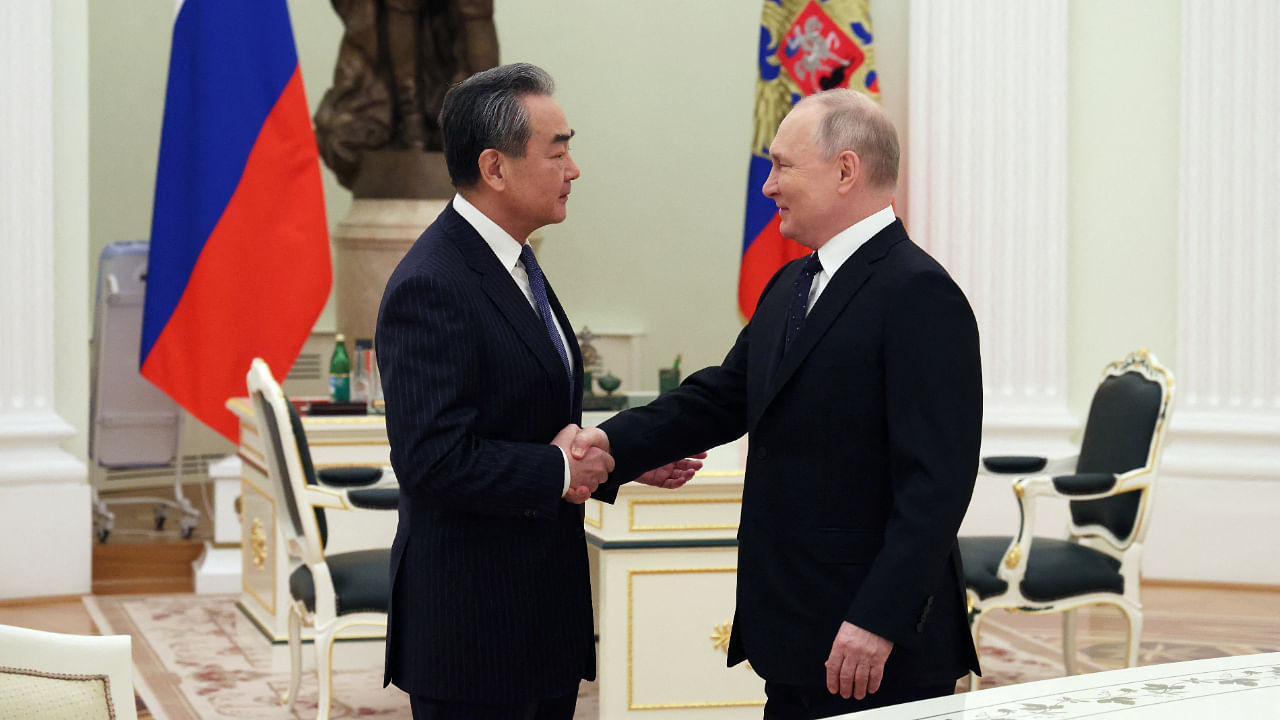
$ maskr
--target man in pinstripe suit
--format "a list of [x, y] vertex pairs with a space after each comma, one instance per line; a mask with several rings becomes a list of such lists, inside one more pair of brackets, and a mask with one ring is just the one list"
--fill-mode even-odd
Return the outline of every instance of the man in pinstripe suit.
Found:
[[[568, 318], [525, 242], [537, 228], [564, 220], [571, 183], [580, 173], [567, 148], [573, 132], [552, 96], [552, 78], [535, 66], [518, 63], [479, 73], [449, 90], [440, 116], [448, 168], [458, 194], [409, 251], [387, 283], [376, 328], [377, 356], [385, 390], [391, 457], [401, 488], [398, 528], [391, 555], [392, 588], [384, 682], [393, 682], [410, 694], [414, 718], [572, 719], [580, 678], [595, 678], [593, 624], [581, 504], [606, 480], [614, 461], [600, 450], [577, 459], [566, 453], [581, 417], [582, 361]], [[698, 463], [688, 461], [647, 473], [641, 480], [673, 487], [689, 477]]]

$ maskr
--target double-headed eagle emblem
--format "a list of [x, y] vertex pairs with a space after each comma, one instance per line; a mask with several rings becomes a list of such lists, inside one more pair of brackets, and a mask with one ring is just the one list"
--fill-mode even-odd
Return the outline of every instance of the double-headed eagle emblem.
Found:
[[797, 100], [808, 94], [836, 87], [851, 87], [879, 100], [867, 0], [767, 0], [763, 5], [753, 144], [752, 153], [764, 157], [780, 122]]

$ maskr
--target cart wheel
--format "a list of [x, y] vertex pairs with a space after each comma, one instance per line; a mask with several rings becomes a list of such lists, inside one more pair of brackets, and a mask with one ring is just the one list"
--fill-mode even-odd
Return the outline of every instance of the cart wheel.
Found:
[[107, 540], [110, 533], [110, 530], [106, 528], [102, 528], [95, 532], [96, 537], [99, 543], [105, 543]]
[[195, 527], [182, 527], [180, 532], [182, 539], [189, 539], [192, 537]]

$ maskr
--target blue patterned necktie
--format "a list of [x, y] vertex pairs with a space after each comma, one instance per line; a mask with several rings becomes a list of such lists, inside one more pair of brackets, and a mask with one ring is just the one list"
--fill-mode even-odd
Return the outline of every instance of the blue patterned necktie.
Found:
[[546, 289], [545, 277], [531, 249], [528, 244], [523, 244], [520, 253], [520, 259], [525, 269], [529, 279], [531, 290], [546, 331], [553, 346], [559, 355], [569, 379], [570, 393], [570, 407], [572, 407], [573, 391], [573, 374], [566, 349], [555, 324], [553, 312], [550, 306]]
[[813, 280], [816, 274], [823, 268], [816, 252], [810, 255], [793, 285], [792, 301], [787, 323], [785, 340], [783, 353], [787, 350], [802, 326], [807, 316], [807, 306]]

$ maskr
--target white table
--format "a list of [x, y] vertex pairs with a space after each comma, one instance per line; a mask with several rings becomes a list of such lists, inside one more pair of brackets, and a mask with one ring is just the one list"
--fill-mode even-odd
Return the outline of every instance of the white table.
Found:
[[861, 720], [987, 720], [1010, 718], [1069, 720], [1076, 718], [1104, 718], [1118, 720], [1167, 720], [1217, 718], [1236, 720], [1280, 718], [1280, 653], [1260, 654], [1199, 660], [1101, 672], [992, 688], [841, 716]]

